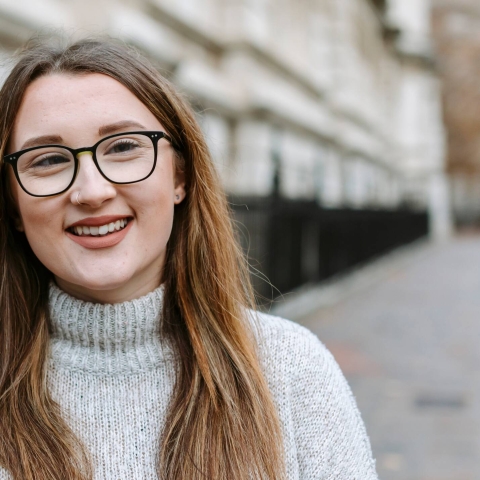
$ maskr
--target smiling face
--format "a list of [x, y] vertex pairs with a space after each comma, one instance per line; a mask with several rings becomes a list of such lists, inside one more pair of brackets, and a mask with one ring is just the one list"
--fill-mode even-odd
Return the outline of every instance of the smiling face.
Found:
[[[160, 284], [166, 249], [173, 223], [174, 205], [180, 203], [185, 196], [183, 177], [175, 171], [175, 152], [166, 139], [158, 141], [157, 165], [151, 176], [137, 184], [114, 185], [100, 175], [89, 152], [79, 155], [79, 170], [74, 183], [66, 192], [52, 197], [34, 197], [23, 191], [9, 168], [10, 182], [18, 213], [17, 228], [24, 232], [35, 255], [53, 274], [58, 285], [65, 291], [81, 299], [104, 303], [113, 303], [133, 299], [152, 291]], [[60, 144], [73, 148], [91, 146], [107, 135], [132, 131], [165, 131], [161, 124], [144, 104], [124, 86], [110, 77], [99, 74], [72, 75], [55, 74], [38, 78], [27, 89], [18, 112], [9, 144], [9, 152], [19, 151], [43, 137], [50, 137], [49, 141], [40, 140], [40, 144]]]

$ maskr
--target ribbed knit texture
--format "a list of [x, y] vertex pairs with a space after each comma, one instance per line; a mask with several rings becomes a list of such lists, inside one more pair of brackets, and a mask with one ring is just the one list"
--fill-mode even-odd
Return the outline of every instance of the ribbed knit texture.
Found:
[[[175, 362], [171, 348], [159, 337], [163, 292], [161, 287], [142, 298], [120, 304], [110, 305], [93, 304], [75, 299], [52, 284], [50, 291], [52, 334], [47, 380], [53, 397], [61, 407], [63, 416], [90, 453], [93, 460], [96, 480], [156, 480], [155, 464], [160, 438], [175, 380]], [[376, 480], [377, 476], [368, 438], [351, 390], [333, 357], [319, 340], [305, 328], [286, 320], [263, 314], [252, 314], [250, 320], [258, 342], [260, 359], [278, 410], [283, 430], [288, 480]], [[0, 468], [0, 480], [11, 480], [10, 476]]]

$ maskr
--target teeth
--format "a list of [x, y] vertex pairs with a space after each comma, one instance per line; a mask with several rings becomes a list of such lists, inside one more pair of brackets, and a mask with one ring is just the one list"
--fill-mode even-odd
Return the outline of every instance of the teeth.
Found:
[[109, 233], [123, 229], [128, 223], [128, 219], [123, 219], [100, 226], [90, 226], [92, 227], [84, 226], [76, 226], [72, 229], [75, 234], [79, 236], [85, 235], [96, 236], [103, 236]]
[[98, 230], [99, 235], [104, 235], [108, 233], [109, 229], [108, 225], [104, 225], [99, 227], [99, 232]]

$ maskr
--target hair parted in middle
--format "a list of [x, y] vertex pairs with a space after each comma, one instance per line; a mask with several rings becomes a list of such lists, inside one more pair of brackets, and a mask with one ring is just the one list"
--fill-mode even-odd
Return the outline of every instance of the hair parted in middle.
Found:
[[[172, 233], [167, 245], [166, 259], [162, 278], [165, 288], [161, 334], [170, 340], [177, 358], [176, 383], [167, 418], [157, 462], [158, 477], [167, 480], [238, 480], [242, 479], [277, 480], [284, 478], [283, 444], [278, 414], [262, 371], [251, 324], [254, 314], [247, 311], [254, 306], [246, 262], [234, 235], [227, 203], [194, 113], [169, 82], [135, 50], [108, 39], [87, 39], [60, 46], [35, 38], [19, 53], [17, 62], [0, 92], [0, 159], [6, 153], [15, 118], [27, 88], [37, 78], [48, 75], [84, 75], [95, 73], [107, 75], [127, 87], [155, 116], [172, 138], [176, 147], [176, 168], [185, 174], [187, 194], [185, 200], [176, 206]], [[15, 229], [15, 206], [9, 193], [6, 166], [1, 163], [2, 187], [0, 198], [0, 367], [0, 464], [23, 480], [84, 480], [93, 478], [91, 462], [85, 449], [70, 430], [47, 389], [45, 379], [49, 335], [48, 284], [52, 276], [33, 254], [24, 235]]]

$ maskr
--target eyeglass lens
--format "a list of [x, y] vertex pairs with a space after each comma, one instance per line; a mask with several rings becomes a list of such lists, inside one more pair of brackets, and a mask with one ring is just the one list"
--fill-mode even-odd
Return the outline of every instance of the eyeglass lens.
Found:
[[[139, 181], [147, 177], [153, 169], [155, 158], [153, 142], [148, 136], [139, 134], [127, 134], [106, 139], [97, 146], [96, 157], [100, 170], [110, 181], [120, 183], [129, 183]], [[75, 173], [75, 163], [73, 155], [70, 151], [61, 147], [43, 147], [24, 153], [19, 157], [17, 165], [18, 174], [23, 187], [30, 193], [36, 195], [52, 195], [64, 191], [72, 181]]]

